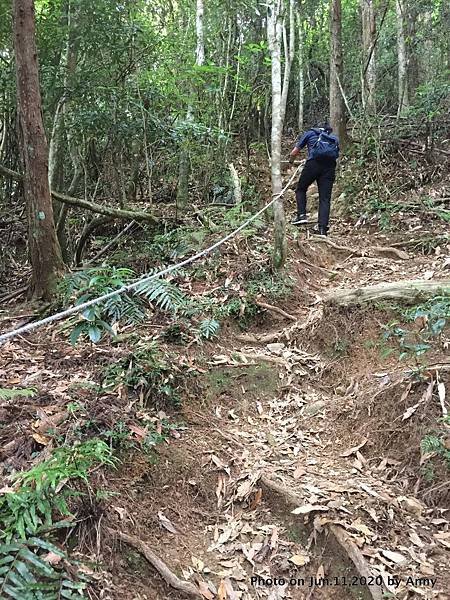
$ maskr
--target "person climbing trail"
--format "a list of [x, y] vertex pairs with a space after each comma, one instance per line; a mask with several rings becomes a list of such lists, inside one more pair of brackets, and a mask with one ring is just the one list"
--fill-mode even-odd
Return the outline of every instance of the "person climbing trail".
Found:
[[307, 200], [306, 193], [311, 184], [316, 180], [319, 193], [319, 201], [318, 224], [313, 230], [315, 234], [326, 236], [328, 232], [332, 187], [335, 179], [336, 162], [339, 155], [339, 141], [337, 136], [332, 133], [333, 129], [328, 122], [323, 122], [304, 132], [298, 139], [293, 150], [291, 151], [289, 160], [291, 164], [295, 158], [306, 145], [308, 156], [296, 187], [297, 214], [292, 220], [293, 225], [307, 224], [308, 220], [306, 212]]

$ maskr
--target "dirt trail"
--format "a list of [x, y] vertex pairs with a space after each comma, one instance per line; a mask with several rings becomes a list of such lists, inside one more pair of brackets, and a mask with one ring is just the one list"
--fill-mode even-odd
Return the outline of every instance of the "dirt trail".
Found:
[[[448, 246], [427, 254], [399, 235], [369, 235], [344, 223], [334, 224], [330, 245], [310, 237], [305, 229], [290, 229], [290, 255], [288, 271], [296, 279], [293, 293], [274, 308], [266, 302], [263, 321], [244, 333], [226, 327], [218, 342], [187, 349], [184, 359], [194, 380], [193, 389], [180, 414], [186, 428], [156, 448], [156, 460], [151, 462], [139, 452], [126, 454], [119, 470], [100, 482], [108, 491], [108, 498], [96, 505], [101, 519], [86, 529], [85, 545], [107, 565], [101, 579], [102, 597], [125, 600], [160, 600], [185, 598], [183, 594], [169, 587], [135, 548], [117, 541], [111, 530], [127, 531], [146, 543], [177, 576], [197, 585], [207, 600], [281, 599], [306, 600], [407, 598], [449, 599], [450, 504], [446, 476], [440, 473], [442, 484], [433, 501], [422, 492], [420, 440], [429, 413], [440, 418], [438, 383], [450, 390], [449, 371], [426, 373], [416, 381], [404, 374], [407, 366], [392, 354], [382, 359], [378, 345], [382, 328], [390, 317], [383, 302], [361, 307], [338, 308], [322, 301], [331, 290], [413, 279], [448, 279]], [[111, 347], [85, 349], [55, 348], [53, 343], [31, 338], [26, 348], [20, 342], [5, 348], [3, 368], [12, 384], [27, 372], [31, 381], [66, 379], [69, 372], [74, 383], [95, 378], [91, 366], [119, 351]], [[114, 424], [134, 403], [119, 395], [110, 405], [97, 402], [91, 418]], [[68, 385], [49, 386], [50, 396], [39, 399], [41, 412], [62, 410], [74, 394], [67, 395]], [[24, 401], [16, 424], [25, 433], [34, 407]], [[409, 256], [375, 252], [373, 248], [393, 245]], [[431, 356], [434, 363], [446, 361], [441, 352]], [[28, 434], [30, 452], [34, 442]]]
[[[395, 443], [383, 446], [383, 431], [396, 422], [400, 433], [403, 407], [414, 403], [405, 391], [408, 385], [398, 373], [398, 359], [380, 365], [379, 353], [369, 348], [377, 310], [357, 309], [349, 315], [323, 306], [320, 299], [329, 289], [445, 275], [446, 264], [443, 255], [412, 255], [406, 260], [352, 255], [308, 238], [305, 231], [293, 231], [291, 272], [299, 272], [298, 289], [283, 309], [300, 318], [294, 325], [275, 312], [270, 327], [238, 336], [232, 335], [207, 358], [209, 372], [202, 375], [204, 397], [198, 409], [186, 411], [190, 438], [178, 441], [177, 459], [169, 452], [158, 471], [167, 481], [149, 513], [165, 507], [175, 523], [183, 526], [183, 534], [150, 535], [151, 543], [183, 577], [201, 584], [204, 598], [237, 599], [271, 598], [312, 599], [450, 598], [448, 500], [431, 508], [418, 499], [396, 453]], [[332, 242], [370, 253], [367, 235], [342, 232], [333, 235]], [[345, 327], [351, 343], [344, 358], [330, 358], [329, 350], [347, 341], [341, 329]], [[371, 419], [371, 411], [390, 411], [385, 421]], [[174, 487], [182, 489], [175, 508], [172, 495]], [[167, 590], [153, 597], [183, 597]], [[301, 308], [307, 296], [314, 301], [307, 312]], [[437, 390], [424, 384], [431, 397]], [[268, 343], [261, 342], [261, 335], [273, 338]], [[376, 245], [386, 245], [386, 240], [376, 239]]]

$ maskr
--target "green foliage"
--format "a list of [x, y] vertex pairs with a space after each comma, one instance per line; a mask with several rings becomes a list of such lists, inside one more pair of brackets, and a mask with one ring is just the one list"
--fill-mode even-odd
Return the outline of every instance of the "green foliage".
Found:
[[176, 426], [164, 421], [161, 425], [161, 431], [156, 431], [153, 425], [149, 422], [143, 423], [138, 430], [142, 432], [142, 436], [136, 436], [135, 433], [125, 421], [117, 421], [111, 429], [102, 432], [102, 436], [108, 443], [111, 447], [118, 451], [137, 449], [152, 458], [155, 446], [167, 439], [168, 432]]
[[246, 286], [246, 293], [252, 298], [260, 294], [264, 295], [267, 299], [278, 300], [287, 297], [293, 288], [293, 280], [286, 276], [272, 273], [262, 270], [250, 276]]
[[103, 376], [103, 385], [105, 389], [114, 389], [123, 384], [129, 390], [139, 395], [142, 399], [155, 405], [167, 403], [178, 406], [180, 402], [178, 391], [178, 378], [175, 374], [174, 367], [170, 357], [162, 353], [156, 342], [141, 343], [130, 353], [118, 361], [108, 366], [105, 370]]
[[421, 449], [423, 454], [435, 453], [438, 456], [445, 462], [446, 466], [450, 469], [450, 451], [444, 444], [444, 440], [443, 436], [440, 436], [435, 433], [429, 434], [422, 439], [421, 444]]
[[31, 535], [35, 535], [44, 527], [52, 527], [53, 519], [53, 513], [55, 509], [64, 516], [71, 516], [66, 500], [74, 495], [74, 491], [65, 486], [64, 491], [60, 489], [67, 480], [79, 479], [87, 483], [89, 469], [95, 464], [114, 466], [115, 462], [107, 445], [100, 440], [95, 439], [73, 447], [62, 447], [55, 449], [51, 457], [29, 470], [14, 476], [14, 486], [13, 491], [0, 495], [0, 519], [2, 526], [0, 533], [0, 539], [8, 543], [13, 539], [25, 540]]
[[[114, 466], [117, 462], [112, 456], [110, 448], [101, 440], [93, 439], [72, 448], [64, 447], [57, 448], [48, 459], [27, 471], [18, 474], [13, 477], [13, 487], [5, 490], [0, 496], [0, 521], [2, 525], [0, 533], [0, 597], [24, 600], [58, 600], [62, 598], [73, 600], [82, 598], [86, 583], [82, 576], [78, 576], [76, 581], [72, 574], [76, 566], [62, 550], [49, 541], [49, 533], [54, 529], [70, 526], [72, 521], [64, 521], [59, 517], [74, 518], [68, 507], [68, 499], [79, 494], [69, 487], [72, 482], [82, 480], [87, 484], [89, 471], [96, 464]], [[46, 560], [47, 553], [52, 553], [56, 559], [57, 566]]]
[[30, 388], [16, 389], [12, 389], [0, 388], [0, 400], [12, 400], [18, 397], [33, 397], [36, 395], [36, 391], [34, 389]]
[[[114, 325], [119, 323], [130, 324], [140, 323], [144, 320], [148, 306], [152, 305], [164, 310], [174, 312], [181, 310], [188, 310], [189, 300], [174, 283], [165, 279], [156, 279], [144, 282], [133, 291], [125, 291], [112, 297], [97, 305], [92, 306], [84, 310], [81, 316], [71, 321], [73, 329], [70, 335], [71, 344], [75, 345], [81, 336], [85, 336], [96, 344], [106, 332], [114, 335]], [[60, 285], [60, 297], [63, 303], [73, 301], [78, 305], [90, 300], [122, 288], [136, 280], [136, 275], [132, 269], [103, 266], [68, 275]], [[155, 273], [160, 269], [153, 269]]]
[[384, 340], [397, 339], [401, 350], [400, 357], [402, 359], [407, 357], [416, 359], [431, 349], [433, 340], [439, 336], [443, 331], [447, 323], [450, 316], [450, 296], [445, 295], [433, 297], [423, 304], [400, 311], [407, 323], [412, 323], [420, 321], [420, 330], [414, 333], [403, 327], [401, 327], [398, 321], [390, 323], [385, 329], [383, 336]]
[[[0, 598], [19, 600], [79, 600], [85, 597], [83, 592], [87, 586], [86, 579], [82, 574], [78, 574], [76, 581], [66, 567], [72, 563], [71, 568], [72, 573], [76, 568], [76, 564], [69, 560], [65, 553], [60, 550], [57, 546], [40, 537], [32, 537], [25, 541], [9, 543], [0, 545]], [[55, 566], [45, 559], [49, 552], [55, 557], [58, 563], [63, 560], [63, 568]]]
[[200, 336], [208, 340], [212, 339], [213, 337], [217, 336], [218, 332], [220, 328], [220, 324], [217, 320], [213, 319], [206, 319], [200, 322], [199, 329]]
[[442, 332], [447, 323], [448, 319], [450, 319], [450, 295], [433, 297], [423, 304], [414, 307], [405, 311], [404, 314], [408, 321], [414, 321], [420, 317], [424, 318], [426, 325], [426, 335], [431, 336], [437, 336]]

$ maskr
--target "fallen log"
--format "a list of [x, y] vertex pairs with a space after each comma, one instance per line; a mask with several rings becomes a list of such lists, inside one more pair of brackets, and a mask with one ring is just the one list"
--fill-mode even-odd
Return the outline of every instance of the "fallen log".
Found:
[[[51, 190], [51, 194], [53, 198], [63, 203], [82, 208], [98, 214], [120, 219], [127, 219], [139, 221], [144, 221], [152, 223], [157, 223], [158, 221], [154, 215], [143, 211], [138, 211], [123, 209], [118, 209], [105, 205], [101, 205], [87, 200], [66, 195], [62, 193]], [[23, 179], [23, 175], [0, 164], [0, 173], [20, 183]]]
[[[326, 523], [324, 527], [334, 539], [354, 565], [361, 578], [364, 577], [366, 581], [370, 581], [374, 577], [367, 562], [358, 547], [352, 540], [343, 527], [332, 523]], [[296, 507], [298, 507], [304, 504], [304, 500], [285, 486], [274, 481], [268, 477], [263, 475], [259, 478], [262, 486], [279, 495], [283, 498], [286, 504]], [[384, 596], [381, 587], [373, 586], [366, 586], [373, 600], [382, 600]]]
[[344, 288], [335, 290], [328, 294], [324, 298], [324, 302], [345, 306], [356, 303], [367, 302], [383, 299], [397, 299], [405, 301], [412, 301], [438, 295], [450, 294], [450, 280], [433, 281], [415, 280], [400, 281], [380, 284], [372, 286], [349, 289]]
[[177, 575], [171, 571], [167, 565], [153, 552], [147, 544], [135, 536], [107, 527], [107, 531], [112, 535], [117, 537], [122, 541], [131, 546], [143, 555], [146, 559], [159, 573], [168, 585], [174, 589], [188, 596], [199, 599], [203, 597], [198, 589], [193, 583], [179, 579]]

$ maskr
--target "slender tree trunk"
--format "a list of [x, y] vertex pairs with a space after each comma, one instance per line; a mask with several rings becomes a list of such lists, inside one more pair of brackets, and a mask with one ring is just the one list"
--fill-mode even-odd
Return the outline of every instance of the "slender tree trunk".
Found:
[[341, 13], [341, 0], [331, 0], [330, 21], [331, 44], [330, 53], [330, 121], [332, 126], [339, 137], [341, 145], [344, 146], [346, 141], [346, 128], [343, 96], [340, 88], [343, 80], [342, 34]]
[[292, 64], [294, 59], [295, 51], [295, 13], [294, 9], [295, 5], [294, 0], [289, 0], [289, 38], [288, 35], [286, 25], [286, 20], [284, 17], [283, 22], [284, 58], [284, 73], [280, 108], [281, 110], [280, 119], [283, 127], [285, 119], [291, 71]]
[[204, 17], [204, 4], [203, 0], [197, 0], [196, 9], [196, 34], [197, 38], [196, 55], [196, 65], [203, 65], [205, 60], [204, 35], [203, 19]]
[[27, 205], [28, 223], [28, 244], [32, 273], [30, 293], [34, 298], [49, 299], [55, 290], [55, 286], [64, 269], [60, 248], [56, 233], [48, 176], [48, 147], [42, 117], [42, 110], [35, 31], [34, 0], [14, 0], [13, 8], [14, 28], [14, 45], [16, 65], [17, 95], [18, 111], [21, 130], [21, 141], [23, 161], [25, 170], [24, 191]]
[[364, 109], [367, 113], [372, 115], [376, 113], [376, 100], [375, 96], [376, 86], [376, 62], [375, 55], [376, 33], [376, 24], [374, 6], [374, 0], [361, 0], [362, 34], [363, 51], [362, 72], [362, 100]]
[[405, 30], [405, 13], [404, 0], [396, 0], [397, 28], [397, 43], [398, 65], [398, 115], [401, 115], [409, 105], [408, 75], [407, 62], [407, 56]]
[[[281, 119], [282, 113], [281, 105], [282, 99], [281, 59], [282, 26], [281, 13], [281, 0], [270, 0], [268, 7], [267, 30], [269, 48], [271, 56], [272, 100], [271, 154], [271, 169], [272, 195], [278, 195], [282, 189], [281, 166], [281, 144], [283, 123]], [[284, 265], [287, 255], [287, 244], [285, 228], [285, 216], [282, 197], [274, 201], [274, 248], [273, 261], [275, 269], [281, 269]]]
[[417, 48], [417, 27], [418, 7], [410, 3], [407, 7], [406, 23], [407, 43], [406, 47], [408, 58], [408, 75], [409, 97], [410, 102], [414, 100], [415, 93], [419, 85], [419, 68]]
[[[190, 155], [187, 141], [185, 139], [184, 146], [181, 152], [179, 168], [179, 175], [177, 191], [177, 207], [183, 212], [188, 204], [189, 198], [190, 161]], [[195, 65], [202, 66], [205, 60], [204, 37], [203, 16], [204, 18], [204, 4], [203, 0], [197, 0], [196, 9], [196, 36], [197, 40], [196, 47], [196, 56]], [[194, 116], [193, 113], [194, 109], [191, 103], [188, 107], [186, 119], [188, 122], [192, 122]]]
[[304, 59], [303, 36], [303, 27], [301, 15], [297, 12], [298, 38], [298, 118], [297, 120], [299, 133], [303, 130], [304, 116]]
[[[73, 22], [74, 18], [71, 0], [66, 0], [64, 7], [66, 14], [67, 36], [65, 49], [61, 56], [61, 68], [64, 84], [63, 94], [59, 100], [55, 114], [49, 146], [49, 181], [50, 189], [62, 190], [64, 185], [64, 160], [63, 155], [65, 147], [65, 138], [69, 140], [70, 135], [67, 131], [67, 118], [69, 113], [70, 93], [76, 71], [78, 55], [75, 40], [75, 33], [76, 27]], [[57, 224], [57, 234], [64, 262], [69, 265], [70, 259], [69, 246], [66, 233], [65, 224], [68, 213], [68, 206], [53, 200], [54, 219]], [[67, 193], [72, 196], [75, 192], [71, 185]], [[79, 169], [78, 165], [74, 163], [75, 174]], [[69, 143], [69, 153], [72, 150]], [[79, 179], [79, 174], [76, 178], [77, 183]]]

